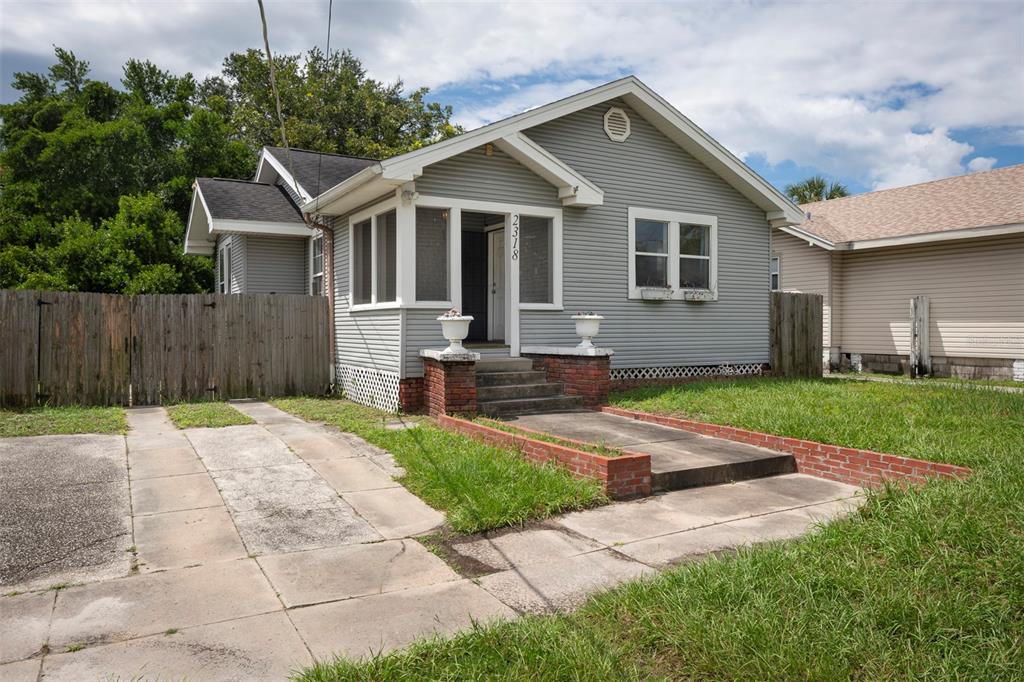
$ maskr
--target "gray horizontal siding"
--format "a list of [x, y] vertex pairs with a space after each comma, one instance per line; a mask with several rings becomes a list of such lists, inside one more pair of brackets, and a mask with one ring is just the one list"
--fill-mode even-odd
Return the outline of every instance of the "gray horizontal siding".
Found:
[[245, 281], [246, 293], [307, 294], [307, 287], [304, 281], [304, 263], [307, 240], [301, 237], [277, 237], [253, 235], [245, 235]]
[[[521, 315], [521, 344], [568, 345], [578, 343], [570, 317], [576, 310], [592, 310], [605, 316], [598, 344], [614, 349], [613, 367], [667, 366], [769, 361], [768, 315], [770, 230], [763, 212], [684, 150], [678, 147], [622, 102], [615, 102], [630, 115], [632, 134], [625, 143], [610, 142], [603, 130], [603, 115], [612, 102], [599, 105], [528, 130], [527, 135], [604, 190], [604, 206], [564, 209], [564, 258], [563, 289], [564, 311], [523, 311]], [[718, 301], [690, 304], [682, 301], [647, 302], [628, 299], [628, 237], [627, 208], [631, 206], [710, 214], [718, 217]]]
[[522, 203], [541, 206], [560, 206], [556, 188], [507, 155], [495, 148], [491, 157], [487, 156], [481, 147], [426, 167], [422, 176], [416, 180], [416, 189], [420, 194], [451, 197], [473, 200], [512, 203]]
[[428, 348], [441, 349], [447, 347], [448, 343], [441, 334], [441, 325], [436, 318], [446, 311], [442, 308], [436, 309], [406, 309], [405, 314], [405, 376], [412, 377], [422, 376], [423, 372], [419, 350]]
[[373, 311], [350, 313], [349, 308], [349, 253], [348, 216], [342, 216], [335, 219], [333, 224], [334, 240], [333, 260], [335, 299], [335, 328], [336, 356], [338, 365], [352, 365], [396, 373], [400, 372], [401, 334], [401, 312], [397, 310]]

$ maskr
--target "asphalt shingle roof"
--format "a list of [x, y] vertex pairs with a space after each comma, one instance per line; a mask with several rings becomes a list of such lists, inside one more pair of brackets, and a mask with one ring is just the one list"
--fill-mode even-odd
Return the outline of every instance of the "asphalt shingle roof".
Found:
[[843, 198], [805, 204], [800, 207], [811, 216], [799, 228], [835, 243], [934, 233], [963, 229], [1024, 223], [1024, 164], [999, 169]]
[[213, 219], [249, 220], [271, 222], [305, 224], [302, 215], [283, 188], [275, 185], [238, 180], [211, 178], [197, 178], [197, 183]]
[[[327, 190], [377, 162], [373, 159], [295, 149], [288, 150], [282, 147], [265, 147], [284, 168], [289, 170], [298, 183], [309, 193], [314, 196]], [[318, 168], [319, 170], [319, 193], [318, 190]]]

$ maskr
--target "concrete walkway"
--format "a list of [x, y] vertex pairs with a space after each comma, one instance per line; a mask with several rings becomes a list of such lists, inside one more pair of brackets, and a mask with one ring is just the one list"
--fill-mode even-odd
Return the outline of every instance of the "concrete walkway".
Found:
[[[472, 565], [474, 579], [465, 578], [412, 537], [435, 529], [444, 519], [393, 479], [401, 472], [386, 454], [357, 438], [299, 420], [262, 403], [242, 403], [235, 405], [258, 421], [258, 425], [177, 431], [159, 407], [129, 410], [130, 434], [107, 443], [99, 464], [113, 512], [98, 515], [114, 530], [116, 541], [88, 559], [89, 569], [82, 573], [75, 563], [45, 577], [55, 583], [65, 574], [83, 585], [0, 597], [0, 680], [167, 679], [283, 679], [292, 670], [335, 654], [358, 657], [403, 646], [432, 633], [452, 633], [479, 622], [572, 608], [594, 592], [674, 563], [743, 544], [795, 536], [857, 504], [855, 488], [796, 474], [672, 493], [567, 515], [527, 529], [502, 531], [458, 541], [451, 549], [459, 566]], [[54, 461], [76, 462], [96, 444], [81, 437], [50, 437], [67, 440], [0, 439], [2, 472], [32, 470], [22, 452], [61, 453]], [[82, 524], [99, 511], [64, 492], [58, 496], [65, 516], [78, 509]], [[5, 538], [22, 534], [16, 504], [0, 506]], [[5, 585], [4, 592], [39, 587], [40, 574], [27, 572], [28, 581]], [[70, 464], [49, 476], [71, 475]], [[37, 513], [29, 526], [45, 523]]]

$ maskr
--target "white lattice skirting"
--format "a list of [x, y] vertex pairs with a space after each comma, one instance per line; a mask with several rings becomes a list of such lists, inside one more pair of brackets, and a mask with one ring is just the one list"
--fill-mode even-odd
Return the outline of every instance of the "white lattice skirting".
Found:
[[610, 380], [615, 381], [636, 381], [656, 379], [673, 379], [726, 376], [758, 376], [763, 374], [763, 363], [747, 363], [732, 365], [686, 366], [649, 367], [625, 368], [614, 368], [610, 370]]
[[399, 375], [396, 373], [349, 365], [339, 365], [339, 376], [344, 396], [353, 401], [390, 412], [397, 412], [399, 407]]

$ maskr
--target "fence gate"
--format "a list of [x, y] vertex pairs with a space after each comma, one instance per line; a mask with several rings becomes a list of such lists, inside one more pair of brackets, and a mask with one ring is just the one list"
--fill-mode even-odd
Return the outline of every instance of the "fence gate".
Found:
[[125, 295], [0, 290], [0, 405], [23, 406], [41, 403], [103, 405], [151, 404], [177, 401], [323, 393], [329, 388], [330, 352], [328, 340], [329, 313], [325, 297], [294, 295]]
[[771, 345], [771, 366], [774, 374], [789, 377], [821, 377], [823, 372], [823, 297], [818, 294], [772, 292], [770, 333]]

